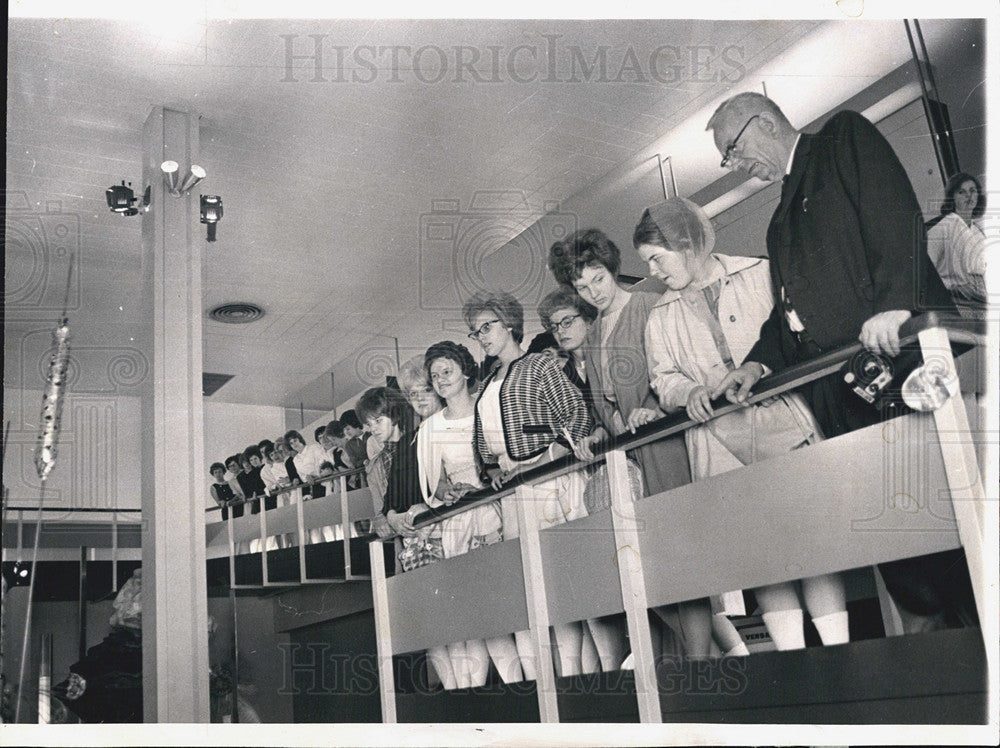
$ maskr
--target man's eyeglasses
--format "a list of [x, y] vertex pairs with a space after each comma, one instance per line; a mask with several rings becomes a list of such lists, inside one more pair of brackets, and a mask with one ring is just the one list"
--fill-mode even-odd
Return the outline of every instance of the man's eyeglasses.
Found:
[[757, 114], [750, 117], [737, 134], [731, 143], [725, 149], [721, 163], [721, 168], [730, 168], [732, 156], [737, 144], [737, 142], [751, 122], [761, 115]]
[[477, 341], [484, 335], [488, 334], [491, 330], [493, 325], [500, 323], [500, 319], [494, 319], [483, 323], [479, 328], [468, 333], [469, 338]]
[[551, 322], [545, 326], [546, 330], [554, 334], [559, 329], [568, 329], [576, 319], [582, 315], [580, 314], [571, 314], [573, 315], [568, 315], [558, 322]]

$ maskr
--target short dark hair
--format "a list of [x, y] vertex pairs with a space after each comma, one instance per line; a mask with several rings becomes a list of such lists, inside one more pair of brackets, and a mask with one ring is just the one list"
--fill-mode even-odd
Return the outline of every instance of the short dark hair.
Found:
[[378, 418], [385, 415], [404, 432], [412, 431], [414, 412], [406, 398], [397, 390], [386, 387], [377, 387], [366, 390], [356, 403], [356, 410], [360, 419], [366, 421]]
[[471, 353], [465, 345], [446, 340], [431, 345], [425, 353], [424, 357], [426, 370], [429, 378], [431, 366], [435, 360], [443, 358], [455, 362], [459, 367], [462, 373], [468, 379], [467, 384], [470, 391], [474, 388], [478, 378], [478, 366]]
[[559, 284], [570, 285], [581, 276], [584, 268], [590, 266], [602, 266], [614, 276], [618, 276], [621, 264], [620, 250], [608, 236], [596, 228], [577, 230], [564, 239], [556, 242], [549, 248], [548, 267]]
[[262, 451], [262, 453], [269, 449], [274, 447], [274, 442], [268, 439], [263, 439], [257, 444], [258, 448]]
[[342, 422], [336, 419], [329, 422], [326, 427], [326, 433], [331, 435], [339, 439], [344, 437], [344, 426]]
[[558, 350], [560, 347], [552, 333], [546, 330], [534, 336], [527, 349], [527, 353], [540, 353], [548, 349], [554, 349]]
[[228, 466], [234, 462], [242, 468], [241, 460], [240, 459], [240, 455], [234, 454], [227, 458], [226, 457], [225, 465], [228, 470]]
[[336, 472], [336, 469], [333, 464], [329, 461], [322, 461], [319, 467], [319, 471], [328, 470], [331, 472]]
[[509, 292], [501, 291], [479, 291], [466, 301], [463, 307], [463, 319], [470, 328], [476, 316], [485, 311], [493, 312], [502, 324], [510, 329], [512, 336], [517, 343], [521, 343], [524, 336], [524, 317], [523, 308], [519, 301]]
[[305, 444], [305, 441], [299, 431], [294, 430], [290, 430], [285, 433], [283, 438], [290, 448], [292, 440], [297, 440]]
[[314, 437], [315, 441], [319, 442], [320, 438], [325, 432], [327, 426], [318, 426], [314, 431]]
[[560, 288], [547, 294], [542, 300], [537, 309], [538, 315], [543, 327], [547, 327], [551, 321], [551, 315], [560, 309], [568, 308], [574, 309], [588, 322], [594, 321], [598, 315], [598, 310], [579, 296], [571, 287], [561, 286]]
[[984, 214], [986, 205], [986, 196], [979, 180], [975, 177], [965, 172], [958, 172], [950, 177], [945, 188], [945, 198], [941, 206], [940, 213], [944, 215], [955, 211], [955, 205], [954, 198], [961, 186], [967, 181], [971, 181], [975, 184], [978, 194], [978, 199], [972, 213], [972, 218], [979, 218]]
[[354, 409], [348, 409], [342, 413], [339, 419], [343, 425], [358, 429], [362, 428], [361, 423]]
[[209, 473], [212, 474], [217, 470], [221, 470], [225, 473], [226, 467], [224, 464], [219, 462], [215, 462], [210, 466]]
[[251, 445], [244, 450], [243, 455], [248, 459], [251, 457], [255, 456], [260, 459], [262, 459], [262, 455], [260, 449], [255, 445]]

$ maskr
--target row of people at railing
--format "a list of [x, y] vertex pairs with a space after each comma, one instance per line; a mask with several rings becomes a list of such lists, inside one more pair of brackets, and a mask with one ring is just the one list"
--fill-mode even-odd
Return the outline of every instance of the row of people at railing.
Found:
[[[215, 482], [209, 487], [212, 498], [223, 509], [222, 516], [227, 520], [231, 506], [234, 517], [243, 516], [246, 499], [262, 498], [265, 509], [276, 507], [275, 495], [289, 487], [306, 484], [336, 472], [364, 466], [369, 457], [367, 443], [369, 434], [363, 430], [354, 410], [348, 410], [325, 426], [318, 427], [314, 432], [315, 442], [307, 444], [301, 433], [292, 429], [274, 440], [265, 439], [239, 453], [211, 465], [209, 471]], [[315, 498], [325, 495], [325, 487], [321, 484], [305, 487], [303, 491]], [[350, 477], [349, 487], [356, 488], [364, 484], [365, 478], [361, 474]], [[250, 503], [252, 513], [260, 512], [260, 501]]]
[[[715, 254], [713, 225], [697, 205], [676, 197], [643, 212], [632, 243], [653, 277], [628, 288], [619, 281], [620, 250], [597, 228], [578, 231], [551, 246], [547, 264], [562, 288], [545, 298], [539, 308], [540, 322], [554, 336], [558, 352], [533, 354], [523, 349], [524, 308], [509, 292], [477, 293], [462, 309], [470, 337], [494, 363], [483, 379], [468, 348], [446, 340], [427, 349], [422, 376], [399, 377], [406, 396], [386, 387], [366, 391], [356, 405], [359, 418], [383, 448], [369, 463], [386, 471], [385, 483], [370, 481], [380, 512], [372, 527], [383, 537], [395, 536], [404, 570], [519, 534], [512, 496], [416, 531], [413, 519], [429, 507], [451, 504], [470, 491], [490, 484], [499, 490], [529, 468], [570, 452], [588, 462], [601, 442], [681, 409], [699, 426], [630, 451], [634, 498], [654, 494], [879, 422], [885, 415], [854, 393], [837, 373], [810, 383], [798, 392], [715, 419], [712, 402], [721, 396], [742, 403], [759, 379], [859, 339], [871, 351], [890, 358], [899, 354], [899, 326], [917, 310], [955, 310], [948, 292], [923, 249], [926, 238], [914, 192], [891, 147], [872, 125], [854, 112], [837, 113], [816, 136], [797, 132], [771, 100], [753, 93], [737, 95], [720, 106], [708, 124], [726, 166], [766, 181], [784, 180], [781, 200], [766, 235], [770, 259]], [[910, 629], [969, 619], [968, 577], [960, 552], [879, 565]], [[846, 642], [849, 630], [842, 581], [835, 574], [755, 589], [768, 631], [780, 650], [804, 646], [803, 609], [807, 609], [824, 644]], [[742, 592], [721, 592], [711, 600], [694, 600], [656, 611], [676, 629], [688, 656], [747, 652], [727, 615], [740, 612]], [[489, 653], [505, 680], [534, 677], [525, 634], [521, 632], [485, 642], [462, 642], [431, 653], [446, 686], [481, 683]], [[609, 505], [607, 469], [591, 467], [529, 487], [544, 527], [578, 518]], [[620, 618], [555, 626], [560, 672], [619, 668], [626, 647]], [[958, 568], [962, 603], [952, 594]]]
[[[725, 167], [738, 168], [768, 182], [786, 177], [782, 198], [768, 233], [769, 260], [713, 254], [714, 230], [702, 210], [688, 200], [673, 198], [643, 212], [632, 241], [653, 277], [627, 289], [618, 279], [622, 259], [616, 246], [598, 229], [581, 230], [550, 247], [549, 267], [562, 289], [543, 299], [538, 316], [559, 347], [554, 355], [532, 355], [523, 348], [523, 309], [510, 293], [478, 293], [462, 309], [470, 336], [495, 363], [480, 383], [472, 355], [465, 347], [446, 340], [428, 349], [424, 361], [429, 384], [445, 405], [417, 430], [404, 400], [386, 387], [367, 391], [357, 405], [366, 426], [386, 441], [390, 478], [376, 529], [382, 536], [397, 535], [404, 570], [518, 534], [512, 497], [415, 531], [414, 517], [490, 482], [497, 490], [528, 468], [571, 451], [588, 461], [599, 442], [683, 408], [698, 427], [632, 451], [633, 494], [647, 496], [878, 422], [884, 414], [854, 394], [839, 375], [822, 378], [793, 394], [715, 419], [711, 401], [721, 396], [742, 403], [760, 378], [859, 339], [870, 350], [888, 357], [899, 355], [899, 326], [918, 309], [955, 310], [952, 301], [924, 251], [925, 231], [913, 219], [921, 213], [906, 174], [888, 143], [871, 124], [852, 111], [837, 114], [817, 136], [797, 132], [771, 100], [757, 94], [741, 94], [722, 104], [709, 123]], [[849, 640], [843, 581], [835, 574], [755, 589], [768, 631], [779, 649], [803, 647], [803, 606], [825, 645]], [[888, 587], [914, 627], [956, 622], [942, 592], [961, 554], [880, 565]], [[678, 626], [687, 655], [747, 652], [728, 615], [742, 611], [743, 594], [737, 591], [656, 611]], [[531, 486], [543, 526], [574, 519], [608, 505], [607, 472], [592, 468]], [[553, 627], [563, 674], [586, 670], [590, 643], [590, 666], [619, 667], [624, 649], [620, 621], [599, 620]], [[445, 683], [462, 681], [447, 674], [466, 661], [480, 674], [487, 650], [506, 679], [533, 676], [523, 631], [511, 638], [457, 644], [431, 655]], [[537, 340], [528, 350], [554, 347]]]

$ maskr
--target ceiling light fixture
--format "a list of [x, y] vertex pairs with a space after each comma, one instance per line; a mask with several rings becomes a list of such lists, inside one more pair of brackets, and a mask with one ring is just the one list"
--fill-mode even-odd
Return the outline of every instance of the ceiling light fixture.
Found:
[[[107, 204], [111, 211], [126, 216], [138, 215], [139, 211], [135, 204], [138, 200], [131, 188], [131, 181], [127, 185], [123, 179], [120, 185], [114, 185], [106, 190], [106, 198]], [[147, 186], [142, 199], [142, 207], [148, 211], [150, 202], [150, 190]]]
[[221, 196], [205, 195], [200, 195], [200, 222], [207, 225], [207, 234], [206, 241], [211, 242], [216, 242], [216, 226], [223, 216], [223, 206]]
[[179, 163], [170, 159], [161, 163], [160, 167], [163, 174], [168, 193], [175, 197], [184, 197], [201, 181], [208, 175], [205, 169], [198, 165], [192, 164], [187, 174], [178, 185], [179, 169]]

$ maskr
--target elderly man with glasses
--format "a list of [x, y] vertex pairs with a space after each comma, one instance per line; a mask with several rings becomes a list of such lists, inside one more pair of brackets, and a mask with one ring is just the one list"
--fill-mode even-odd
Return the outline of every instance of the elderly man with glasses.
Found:
[[[912, 314], [931, 309], [954, 311], [950, 296], [927, 256], [925, 231], [920, 207], [906, 172], [888, 142], [870, 122], [854, 111], [841, 111], [831, 117], [815, 135], [797, 131], [771, 99], [747, 91], [722, 102], [708, 123], [725, 168], [740, 170], [765, 182], [783, 181], [781, 199], [769, 224], [766, 240], [776, 304], [742, 366], [727, 375], [712, 394], [743, 403], [759, 378], [858, 340], [869, 350], [892, 356], [899, 354], [899, 328]], [[974, 619], [974, 605], [963, 552], [950, 551], [883, 564], [879, 568], [910, 632], [966, 624]], [[838, 373], [804, 386], [803, 392], [828, 439], [880, 421], [883, 414], [850, 391]]]
[[[741, 93], [722, 103], [707, 125], [723, 158], [722, 167], [742, 171], [765, 182], [783, 181], [782, 195], [767, 232], [767, 245], [777, 304], [743, 366], [728, 375], [715, 394], [728, 391], [741, 401], [765, 371], [776, 371], [859, 339], [871, 351], [895, 357], [899, 352], [899, 327], [913, 314], [926, 309], [954, 310], [949, 294], [928, 260], [922, 214], [906, 172], [887, 141], [871, 123], [854, 111], [837, 112], [815, 136], [797, 131], [773, 101], [757, 93]], [[879, 421], [879, 413], [852, 393], [833, 376], [811, 390], [811, 404], [827, 438]]]

